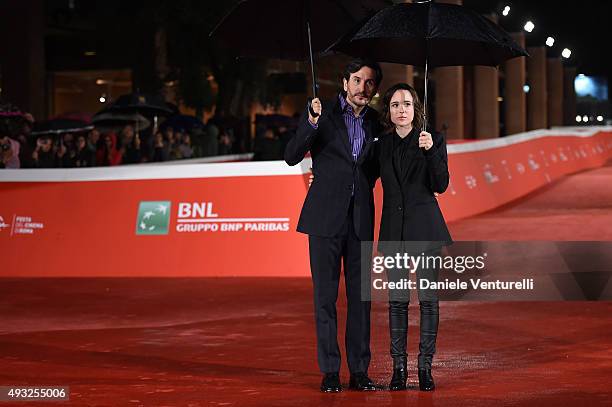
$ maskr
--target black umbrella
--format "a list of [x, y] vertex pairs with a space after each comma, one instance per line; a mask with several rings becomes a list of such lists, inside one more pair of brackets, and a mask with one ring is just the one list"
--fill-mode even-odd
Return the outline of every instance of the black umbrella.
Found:
[[322, 52], [356, 26], [363, 22], [377, 11], [390, 4], [390, 0], [242, 0], [221, 21], [210, 35], [241, 56], [260, 57], [310, 61], [314, 98], [317, 94], [313, 55]]
[[127, 113], [138, 113], [150, 116], [160, 116], [172, 114], [172, 110], [167, 105], [165, 101], [161, 96], [155, 95], [151, 95], [138, 92], [133, 93], [120, 96], [113, 104], [104, 110], [109, 111]]
[[110, 128], [112, 129], [130, 124], [135, 126], [137, 130], [144, 130], [150, 126], [150, 121], [139, 113], [124, 113], [107, 110], [103, 110], [95, 115], [92, 120], [96, 127], [103, 128]]
[[66, 133], [75, 133], [84, 132], [94, 129], [93, 125], [84, 121], [71, 119], [53, 119], [47, 121], [35, 123], [34, 128], [31, 134], [34, 135], [41, 135], [45, 134], [54, 135]]
[[161, 124], [160, 128], [164, 129], [168, 127], [172, 127], [174, 129], [183, 129], [189, 132], [195, 129], [203, 129], [207, 126], [198, 118], [194, 116], [184, 115], [176, 115], [169, 118]]
[[[427, 1], [422, 3], [398, 4], [386, 8], [380, 11], [371, 18], [356, 32], [347, 36], [337, 44], [329, 48], [351, 55], [366, 56], [378, 61], [412, 65], [425, 66], [425, 86], [424, 109], [427, 105], [427, 88], [428, 66], [437, 67], [441, 66], [474, 65], [496, 66], [509, 59], [521, 56], [528, 56], [527, 52], [520, 46], [499, 26], [480, 14], [462, 6]], [[428, 120], [425, 115], [424, 129]]]
[[112, 105], [105, 109], [105, 111], [127, 113], [137, 113], [154, 118], [153, 119], [153, 134], [157, 131], [158, 116], [167, 116], [173, 113], [165, 100], [161, 96], [152, 94], [146, 94], [138, 92], [133, 93], [120, 96]]

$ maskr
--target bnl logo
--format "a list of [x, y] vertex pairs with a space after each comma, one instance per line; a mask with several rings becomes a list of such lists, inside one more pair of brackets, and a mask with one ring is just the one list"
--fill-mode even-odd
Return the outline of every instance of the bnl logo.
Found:
[[137, 235], [167, 235], [169, 230], [171, 201], [141, 201], [139, 205], [138, 215], [137, 213], [136, 232]]

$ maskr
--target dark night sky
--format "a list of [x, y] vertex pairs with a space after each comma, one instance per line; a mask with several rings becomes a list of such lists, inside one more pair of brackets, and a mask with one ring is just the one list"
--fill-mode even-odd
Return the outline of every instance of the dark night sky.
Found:
[[[546, 37], [549, 35], [555, 38], [555, 45], [548, 51], [550, 56], [558, 56], [565, 47], [569, 48], [572, 52], [570, 60], [565, 62], [575, 65], [578, 73], [589, 75], [606, 76], [610, 85], [612, 76], [612, 50], [610, 30], [612, 23], [612, 2], [607, 0], [558, 1], [512, 0], [505, 2], [499, 2], [495, 0], [464, 0], [464, 5], [482, 13], [488, 13], [496, 11], [500, 16], [499, 23], [507, 32], [516, 32], [522, 30], [525, 22], [530, 19], [535, 25], [533, 33], [526, 33], [527, 46], [544, 45]], [[512, 8], [508, 17], [501, 16], [501, 12], [506, 4]]]

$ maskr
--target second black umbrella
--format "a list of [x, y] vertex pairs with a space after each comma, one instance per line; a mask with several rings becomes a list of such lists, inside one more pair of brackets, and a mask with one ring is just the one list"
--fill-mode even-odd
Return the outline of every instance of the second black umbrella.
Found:
[[331, 48], [355, 56], [366, 56], [377, 61], [421, 66], [425, 66], [425, 87], [424, 108], [427, 108], [427, 89], [428, 67], [463, 65], [475, 65], [496, 66], [509, 59], [521, 56], [528, 56], [527, 52], [520, 46], [499, 26], [483, 16], [463, 6], [428, 1], [423, 3], [397, 4], [381, 10], [365, 23], [357, 32], [346, 37]]
[[317, 93], [313, 56], [320, 53], [376, 12], [391, 3], [389, 0], [243, 0], [221, 21], [211, 34], [213, 39], [217, 39], [240, 56], [273, 58], [306, 61], [310, 62], [314, 97]]

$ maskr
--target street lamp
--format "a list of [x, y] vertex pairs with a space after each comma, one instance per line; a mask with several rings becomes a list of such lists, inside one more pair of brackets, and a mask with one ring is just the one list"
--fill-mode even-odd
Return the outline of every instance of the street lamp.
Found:
[[567, 59], [570, 58], [571, 54], [571, 50], [567, 49], [569, 48], [564, 48], [562, 52], [562, 56]]
[[525, 31], [531, 33], [535, 27], [534, 23], [531, 21], [527, 21], [524, 26]]
[[547, 37], [546, 41], [546, 45], [550, 47], [552, 47], [554, 44], [555, 40], [554, 38], [549, 36], [550, 37]]
[[510, 6], [505, 6], [502, 12], [503, 17], [504, 16], [508, 16], [508, 15], [510, 11]]

